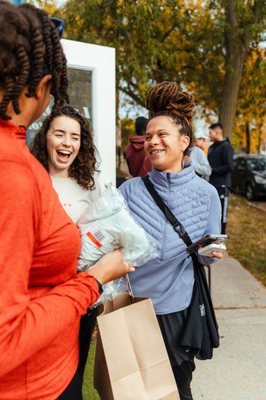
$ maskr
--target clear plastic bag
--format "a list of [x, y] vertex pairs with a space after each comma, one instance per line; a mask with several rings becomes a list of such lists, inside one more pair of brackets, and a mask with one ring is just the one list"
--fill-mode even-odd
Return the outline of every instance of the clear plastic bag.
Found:
[[83, 271], [92, 265], [105, 254], [119, 248], [124, 255], [126, 262], [139, 266], [154, 258], [158, 255], [155, 242], [134, 219], [127, 206], [123, 197], [117, 189], [113, 187], [111, 183], [108, 183], [99, 198], [90, 204], [78, 221], [78, 225], [81, 233], [82, 245], [78, 263], [78, 270]]
[[97, 301], [92, 307], [96, 307], [101, 304], [108, 300], [112, 300], [120, 294], [124, 293], [128, 291], [128, 286], [125, 278], [121, 277], [120, 279], [108, 282], [108, 283], [103, 286], [103, 292]]
[[[86, 270], [104, 255], [116, 249], [121, 249], [125, 259], [125, 261], [135, 266], [139, 266], [156, 257], [158, 254], [155, 242], [134, 219], [128, 208], [126, 203], [123, 197], [117, 189], [113, 187], [111, 183], [107, 183], [99, 198], [90, 204], [78, 221], [78, 225], [81, 233], [81, 239], [82, 243], [81, 252], [78, 261], [78, 270], [82, 272]], [[111, 296], [109, 299], [115, 298], [115, 290], [109, 284]], [[122, 292], [120, 282], [118, 293]]]

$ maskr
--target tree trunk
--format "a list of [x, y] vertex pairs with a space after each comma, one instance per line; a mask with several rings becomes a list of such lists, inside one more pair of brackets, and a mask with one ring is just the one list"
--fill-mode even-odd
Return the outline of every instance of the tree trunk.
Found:
[[248, 54], [248, 38], [246, 37], [240, 36], [239, 29], [238, 16], [235, 9], [235, 0], [226, 0], [225, 3], [226, 16], [225, 41], [225, 47], [226, 51], [225, 60], [225, 75], [222, 95], [220, 105], [220, 122], [222, 122], [224, 134], [231, 139], [233, 135], [234, 120], [236, 111], [238, 95], [243, 70], [243, 66]]
[[258, 140], [256, 148], [258, 154], [259, 154], [261, 150], [262, 140], [262, 120], [261, 123], [257, 126], [258, 132], [259, 133], [258, 136]]
[[231, 139], [233, 135], [233, 131], [234, 121], [236, 111], [238, 95], [241, 80], [244, 61], [243, 57], [238, 50], [232, 56], [232, 61], [228, 67], [225, 75], [223, 88], [222, 97], [220, 108], [220, 121], [223, 126], [223, 131], [226, 136]]
[[250, 129], [249, 124], [247, 121], [245, 125], [246, 142], [246, 154], [249, 154], [250, 152]]

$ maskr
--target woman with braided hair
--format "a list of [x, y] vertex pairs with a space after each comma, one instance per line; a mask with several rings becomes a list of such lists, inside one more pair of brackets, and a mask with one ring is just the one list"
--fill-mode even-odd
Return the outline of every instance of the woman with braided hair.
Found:
[[50, 93], [54, 96], [54, 112], [68, 101], [67, 90], [67, 74], [66, 61], [55, 26], [45, 12], [27, 3], [17, 7], [0, 0], [0, 136], [1, 140], [0, 159], [0, 199], [2, 207], [0, 215], [0, 263], [1, 269], [0, 292], [0, 400], [82, 400], [80, 381], [76, 372], [79, 358], [79, 346], [78, 341], [80, 318], [98, 298], [103, 284], [134, 269], [125, 263], [119, 250], [105, 256], [88, 271], [77, 274], [77, 259], [80, 249], [80, 235], [78, 229], [64, 211], [53, 188], [48, 173], [26, 147], [26, 128], [42, 114], [50, 101]]
[[[156, 240], [159, 257], [150, 261], [129, 276], [133, 292], [136, 297], [150, 297], [153, 303], [175, 377], [181, 400], [192, 400], [190, 384], [192, 379], [192, 373], [195, 368], [194, 357], [197, 349], [183, 345], [183, 334], [189, 314], [189, 307], [192, 301], [194, 278], [193, 260], [186, 250], [186, 245], [160, 210], [146, 188], [142, 178], [133, 178], [126, 182], [119, 188], [124, 196], [131, 211], [142, 226]], [[191, 166], [184, 168], [183, 159], [189, 152], [192, 140], [192, 113], [194, 105], [193, 97], [188, 93], [179, 91], [177, 84], [173, 82], [162, 82], [154, 86], [149, 90], [146, 103], [150, 116], [146, 131], [144, 149], [153, 166], [152, 170], [149, 174], [149, 179], [164, 202], [184, 227], [193, 243], [207, 233], [220, 234], [220, 205], [218, 195], [212, 186], [206, 181], [197, 176]], [[213, 258], [207, 259], [200, 259], [204, 264], [214, 262]], [[213, 257], [222, 258], [221, 252], [213, 252]]]

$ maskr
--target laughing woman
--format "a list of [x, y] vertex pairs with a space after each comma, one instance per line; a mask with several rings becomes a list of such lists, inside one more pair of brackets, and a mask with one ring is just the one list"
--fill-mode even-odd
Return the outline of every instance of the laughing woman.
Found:
[[[147, 263], [134, 273], [129, 275], [133, 292], [136, 297], [151, 297], [154, 306], [169, 356], [181, 400], [192, 400], [190, 385], [192, 378], [192, 373], [195, 368], [194, 359], [195, 349], [181, 344], [183, 331], [185, 326], [192, 297], [194, 281], [193, 262], [191, 256], [187, 253], [185, 244], [173, 229], [170, 223], [161, 212], [145, 187], [142, 178], [133, 178], [126, 182], [119, 188], [123, 194], [131, 211], [143, 228], [156, 240], [159, 257]], [[147, 97], [147, 107], [150, 113], [150, 118], [146, 130], [144, 148], [153, 166], [149, 178], [156, 190], [175, 216], [182, 223], [193, 242], [209, 233], [220, 234], [220, 202], [216, 191], [212, 185], [197, 176], [192, 167], [183, 168], [183, 158], [188, 152], [191, 145], [192, 135], [192, 123], [193, 97], [187, 93], [179, 91], [177, 85], [173, 82], [163, 82], [151, 88]], [[221, 252], [215, 252], [212, 256], [222, 258]]]
[[[59, 199], [66, 212], [75, 223], [88, 205], [88, 201], [92, 201], [98, 197], [100, 193], [100, 185], [99, 181], [95, 181], [96, 163], [96, 149], [93, 143], [92, 129], [88, 121], [82, 116], [71, 106], [64, 106], [58, 111], [52, 112], [44, 121], [41, 129], [37, 134], [31, 146], [31, 150], [33, 154], [43, 165], [49, 173], [53, 186], [59, 197]], [[82, 317], [81, 322], [79, 338], [79, 346], [80, 344], [78, 373], [82, 383], [92, 334], [96, 323], [97, 309], [90, 310]]]
[[93, 142], [93, 138], [92, 129], [88, 121], [82, 116], [72, 107], [67, 105], [56, 111], [51, 113], [43, 122], [41, 129], [36, 135], [31, 146], [31, 152], [42, 164], [49, 173], [54, 187], [65, 210], [75, 223], [83, 212], [87, 205], [83, 200], [85, 199], [91, 201], [97, 198], [100, 192], [100, 185], [96, 178], [97, 174], [96, 149]]

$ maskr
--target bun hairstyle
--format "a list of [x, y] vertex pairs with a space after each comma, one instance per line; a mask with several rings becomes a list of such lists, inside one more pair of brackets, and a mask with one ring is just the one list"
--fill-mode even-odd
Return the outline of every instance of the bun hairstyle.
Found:
[[148, 91], [146, 102], [146, 106], [149, 111], [149, 117], [151, 119], [157, 116], [168, 116], [175, 122], [177, 126], [180, 126], [179, 133], [190, 137], [190, 144], [186, 150], [184, 155], [189, 154], [189, 150], [192, 144], [192, 114], [194, 106], [194, 100], [193, 96], [186, 92], [179, 91], [178, 85], [174, 82], [165, 81], [155, 85]]
[[3, 97], [0, 103], [0, 118], [5, 119], [11, 119], [6, 113], [9, 102], [12, 102], [13, 107], [16, 114], [20, 114], [19, 97], [24, 88], [28, 86], [27, 97], [34, 97], [35, 90], [42, 77], [48, 74], [52, 74], [51, 87], [51, 92], [55, 98], [54, 108], [59, 107], [68, 101], [67, 89], [68, 85], [66, 59], [61, 46], [59, 36], [54, 26], [46, 12], [29, 4], [23, 4], [17, 7], [7, 2], [0, 0], [0, 25], [1, 29], [0, 42], [0, 87], [3, 92]]

